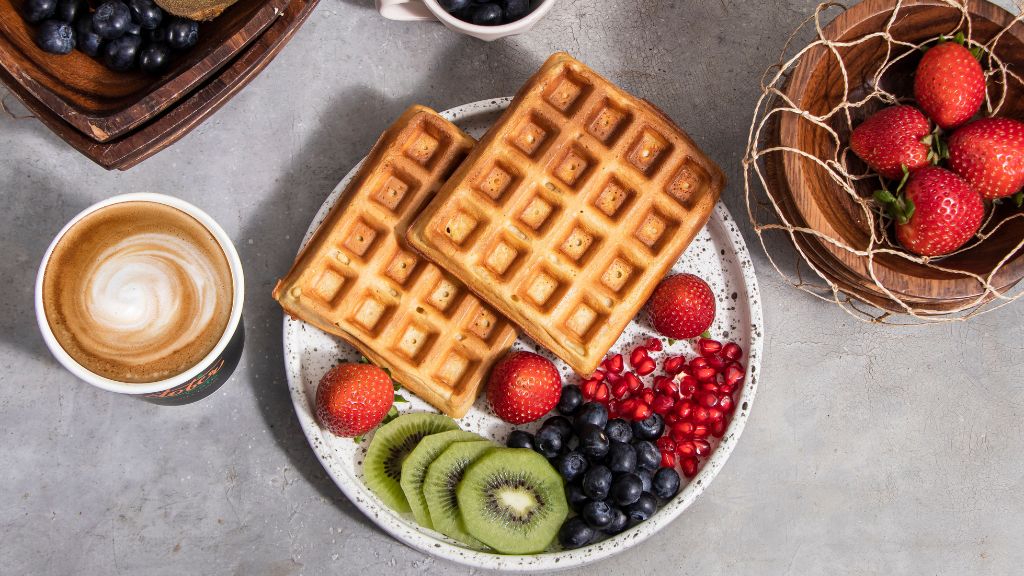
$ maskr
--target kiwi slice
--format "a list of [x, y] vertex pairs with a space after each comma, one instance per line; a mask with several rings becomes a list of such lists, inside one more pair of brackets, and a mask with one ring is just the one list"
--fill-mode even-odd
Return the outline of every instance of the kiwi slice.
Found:
[[458, 506], [456, 489], [463, 477], [463, 473], [468, 466], [484, 454], [496, 448], [494, 444], [488, 441], [455, 442], [442, 452], [428, 467], [423, 486], [423, 493], [434, 529], [473, 548], [479, 549], [484, 548], [482, 543], [466, 532]]
[[433, 528], [426, 500], [423, 494], [423, 485], [428, 466], [447, 448], [455, 442], [466, 441], [483, 440], [479, 435], [460, 430], [452, 430], [424, 437], [408, 456], [402, 466], [400, 484], [406, 498], [418, 523], [427, 528]]
[[447, 416], [429, 413], [413, 413], [400, 416], [377, 430], [371, 441], [363, 464], [364, 480], [367, 486], [387, 505], [398, 512], [409, 512], [411, 509], [400, 484], [403, 463], [424, 437], [441, 432], [458, 429], [456, 422]]
[[502, 448], [493, 450], [470, 464], [456, 490], [458, 504], [466, 529], [470, 535], [499, 552], [507, 554], [529, 554], [543, 552], [551, 545], [567, 515], [568, 510], [562, 478], [543, 456], [529, 449]]

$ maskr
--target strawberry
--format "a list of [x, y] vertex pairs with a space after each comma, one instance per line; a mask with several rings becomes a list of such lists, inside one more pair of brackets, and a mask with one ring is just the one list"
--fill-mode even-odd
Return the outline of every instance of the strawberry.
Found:
[[855, 154], [882, 176], [889, 179], [898, 179], [902, 177], [904, 165], [912, 171], [926, 165], [937, 157], [931, 153], [932, 136], [930, 123], [923, 113], [911, 106], [892, 106], [875, 113], [853, 130], [850, 139], [850, 145]]
[[323, 426], [334, 435], [345, 437], [356, 437], [368, 432], [380, 424], [391, 408], [394, 400], [394, 385], [388, 374], [379, 367], [368, 364], [344, 363], [333, 368], [324, 375], [319, 384], [315, 399], [316, 416]]
[[927, 50], [919, 63], [914, 80], [914, 94], [918, 104], [923, 110], [940, 128], [947, 130], [962, 125], [978, 112], [984, 100], [986, 91], [985, 76], [977, 55], [963, 45], [963, 36], [959, 33], [954, 41], [945, 41]]
[[648, 311], [654, 328], [664, 336], [677, 339], [695, 338], [709, 329], [715, 318], [716, 308], [715, 298], [710, 288], [704, 280], [692, 274], [678, 274], [667, 277], [659, 283], [648, 303]]
[[943, 168], [930, 166], [905, 175], [896, 196], [885, 190], [876, 193], [875, 198], [888, 208], [896, 222], [897, 238], [904, 247], [916, 254], [924, 256], [937, 256], [947, 254], [960, 248], [979, 230], [984, 214], [984, 204], [979, 194], [957, 175]]
[[548, 360], [531, 352], [520, 351], [510, 353], [497, 362], [491, 372], [487, 392], [488, 401], [496, 414], [504, 421], [514, 424], [521, 424], [534, 421], [551, 411], [560, 400], [562, 385], [561, 376], [553, 364]]
[[1024, 187], [1024, 123], [1006, 118], [984, 118], [958, 129], [948, 141], [950, 167], [986, 199], [996, 199], [1014, 195]]

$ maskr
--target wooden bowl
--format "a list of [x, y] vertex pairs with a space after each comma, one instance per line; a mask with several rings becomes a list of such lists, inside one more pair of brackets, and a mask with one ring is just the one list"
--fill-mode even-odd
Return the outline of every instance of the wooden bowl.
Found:
[[217, 110], [261, 72], [283, 48], [305, 21], [317, 4], [319, 0], [291, 0], [276, 20], [224, 68], [170, 108], [133, 132], [105, 143], [99, 143], [83, 134], [68, 124], [18, 83], [0, 66], [0, 78], [37, 118], [73, 147], [106, 169], [126, 170], [172, 144], [196, 127]]
[[214, 20], [200, 24], [199, 44], [189, 50], [177, 55], [170, 68], [162, 76], [147, 75], [137, 71], [127, 73], [108, 70], [98, 61], [77, 50], [64, 56], [45, 53], [34, 42], [35, 26], [24, 21], [19, 10], [25, 0], [0, 1], [0, 66], [6, 73], [8, 87], [15, 91], [15, 85], [51, 110], [54, 114], [96, 142], [107, 142], [124, 135], [154, 118], [199, 86], [235, 57], [276, 19], [287, 4], [287, 0], [240, 0]]
[[[990, 280], [999, 291], [1008, 290], [1024, 276], [1024, 251], [1013, 252], [1024, 236], [1024, 219], [1018, 218], [978, 245], [966, 251], [932, 262], [954, 271], [942, 271], [894, 255], [876, 254], [873, 263], [875, 274], [888, 289], [911, 302], [932, 306], [936, 310], [949, 310], [985, 296], [985, 285], [965, 273], [988, 275], [1005, 256], [1011, 258]], [[870, 243], [870, 229], [860, 206], [814, 162], [791, 152], [778, 159], [778, 191], [789, 207], [791, 219], [859, 250], [866, 250]], [[844, 98], [841, 68], [828, 48], [819, 46], [805, 54], [790, 76], [785, 92], [800, 108], [822, 115]], [[961, 12], [936, 0], [905, 0], [890, 33], [896, 38], [913, 44], [957, 30]], [[820, 265], [831, 270], [847, 285], [885, 300], [891, 300], [871, 279], [868, 259], [811, 236], [803, 237]], [[896, 3], [890, 0], [867, 0], [842, 13], [823, 30], [827, 39], [850, 41], [882, 30], [891, 18]], [[868, 93], [870, 81], [885, 60], [885, 41], [877, 39], [837, 49], [849, 73], [852, 100]], [[782, 114], [778, 126], [778, 144], [830, 159], [837, 153], [834, 142], [825, 130], [793, 114]], [[1014, 16], [996, 5], [980, 0], [967, 0], [975, 40], [986, 42], [1013, 21]], [[1019, 73], [1024, 72], [1024, 25], [1017, 23], [1001, 40], [996, 53]], [[910, 96], [912, 75], [920, 56], [916, 54], [890, 69], [882, 79], [882, 85], [893, 93]], [[1024, 86], [1011, 84], [1001, 115], [1024, 119]], [[885, 104], [874, 101], [852, 112], [854, 127]], [[845, 143], [851, 130], [842, 115], [836, 115], [830, 126]], [[868, 179], [857, 183], [857, 193], [866, 198], [878, 187], [878, 182]], [[995, 220], [1011, 211], [1005, 206]]]

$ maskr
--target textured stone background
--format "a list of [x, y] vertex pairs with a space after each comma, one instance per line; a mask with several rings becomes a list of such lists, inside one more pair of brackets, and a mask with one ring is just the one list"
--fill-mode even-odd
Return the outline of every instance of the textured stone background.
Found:
[[[810, 1], [564, 0], [531, 34], [488, 45], [454, 34], [437, 25], [392, 23], [379, 18], [368, 0], [323, 0], [309, 22], [265, 72], [210, 120], [171, 148], [127, 173], [106, 173], [63, 144], [36, 121], [0, 118], [0, 182], [6, 202], [0, 213], [0, 277], [8, 290], [0, 309], [0, 574], [187, 574], [470, 573], [405, 547], [377, 529], [348, 502], [318, 464], [293, 415], [282, 368], [281, 313], [269, 296], [273, 281], [288, 268], [302, 233], [325, 196], [400, 111], [415, 101], [438, 109], [513, 92], [551, 51], [568, 50], [628, 89], [661, 105], [726, 169], [732, 182], [723, 199], [734, 214], [742, 215], [740, 162], [760, 76], [793, 28], [815, 5]], [[584, 573], [701, 574], [1010, 574], [1024, 566], [1024, 465], [1024, 387], [1021, 376], [1024, 304], [965, 324], [903, 329], [866, 326], [782, 283], [752, 243], [764, 299], [767, 330], [762, 386], [744, 436], [724, 471], [690, 510], [654, 538]], [[80, 209], [107, 196], [130, 191], [161, 191], [193, 201], [217, 218], [236, 241], [247, 271], [247, 347], [236, 377], [211, 399], [185, 408], [160, 408], [95, 390], [62, 371], [47, 353], [33, 321], [32, 288], [36, 267], [52, 235]]]

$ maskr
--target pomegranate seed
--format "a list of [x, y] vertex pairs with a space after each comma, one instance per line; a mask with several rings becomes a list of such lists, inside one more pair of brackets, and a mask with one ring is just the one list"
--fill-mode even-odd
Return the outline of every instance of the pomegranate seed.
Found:
[[668, 414], [664, 415], [664, 419], [667, 425], [671, 426], [673, 424], [679, 421], [679, 417], [673, 412], [669, 412]]
[[744, 379], [745, 373], [741, 367], [734, 363], [727, 367], [724, 374], [725, 383], [729, 385], [735, 385]]
[[[709, 415], [712, 422], [716, 422], [724, 419], [725, 413], [723, 409], [717, 408], [710, 408], [709, 411]], [[722, 405], [720, 400], [720, 406]]]
[[596, 370], [590, 377], [590, 379], [599, 381], [603, 381], [605, 378], [605, 372], [604, 372], [600, 370]]
[[718, 387], [718, 391], [721, 396], [731, 396], [734, 390], [734, 386], [732, 385], [723, 383]]
[[640, 362], [645, 359], [649, 359], [649, 354], [647, 349], [643, 346], [639, 346], [634, 348], [630, 355], [630, 362], [631, 366], [635, 369]]
[[613, 385], [611, 392], [613, 397], [620, 400], [625, 398], [629, 391], [627, 383], [621, 380], [618, 384]]
[[609, 419], [613, 419], [619, 417], [619, 411], [620, 401], [613, 397], [607, 404], [608, 415]]
[[680, 466], [684, 474], [688, 478], [693, 478], [697, 474], [699, 467], [696, 457], [691, 457], [680, 460]]
[[648, 350], [653, 351], [662, 351], [663, 347], [660, 339], [654, 337], [650, 337], [645, 341], [644, 345]]
[[597, 387], [599, 383], [594, 380], [588, 380], [582, 383], [581, 389], [583, 397], [588, 400], [592, 400], [595, 396]]
[[608, 372], [610, 373], [606, 373], [606, 381], [610, 384], [615, 384], [622, 381], [623, 377], [621, 373]]
[[708, 364], [706, 359], [698, 356], [691, 360], [689, 364], [690, 371], [695, 371], [702, 368], [707, 368]]
[[676, 404], [674, 412], [678, 418], [682, 420], [690, 418], [693, 410], [694, 406], [692, 402], [688, 400], [684, 400]]
[[675, 396], [678, 392], [678, 387], [672, 378], [668, 376], [660, 375], [655, 377], [653, 381], [654, 385], [653, 387], [655, 391], [672, 396]]
[[692, 441], [687, 440], [677, 444], [677, 452], [680, 456], [685, 457], [690, 457], [696, 455], [696, 451], [697, 449], [695, 443]]
[[622, 372], [623, 368], [623, 359], [621, 354], [616, 354], [608, 358], [604, 361], [603, 365], [606, 371], [617, 374]]
[[653, 412], [663, 416], [669, 413], [674, 405], [674, 401], [672, 397], [664, 394], [657, 394], [650, 405]]
[[685, 359], [681, 356], [673, 356], [664, 360], [663, 364], [663, 368], [666, 373], [674, 375], [679, 374], [684, 369]]
[[636, 407], [633, 412], [633, 419], [638, 422], [647, 418], [651, 415], [651, 409], [649, 405], [642, 403], [638, 403]]
[[720, 411], [726, 413], [730, 413], [734, 407], [734, 404], [731, 396], [724, 396], [719, 399], [719, 405]]
[[690, 437], [693, 433], [695, 427], [693, 423], [684, 420], [678, 422], [671, 427], [671, 432], [676, 436], [686, 438]]
[[702, 395], [699, 399], [701, 405], [707, 408], [712, 408], [718, 405], [719, 400], [717, 395], [713, 393], [707, 393]]
[[719, 341], [703, 338], [698, 341], [698, 348], [702, 356], [707, 357], [716, 354], [721, 351], [722, 345]]
[[655, 397], [655, 393], [652, 389], [646, 388], [641, 393], [642, 402], [649, 406], [653, 401]]
[[593, 399], [600, 403], [606, 403], [609, 399], [610, 393], [607, 384], [600, 383], [597, 388]]
[[716, 370], [710, 367], [705, 367], [694, 370], [696, 371], [694, 375], [698, 381], [705, 382], [713, 382], [716, 378], [717, 374]]
[[674, 441], [667, 436], [663, 436], [656, 441], [656, 445], [662, 453], [671, 452], [676, 452], [676, 445]]
[[709, 366], [715, 369], [716, 371], [721, 372], [729, 365], [728, 361], [720, 356], [717, 355], [707, 356], [707, 361]]
[[650, 374], [654, 372], [656, 368], [656, 364], [655, 361], [648, 357], [643, 359], [642, 359], [640, 363], [635, 366], [636, 373], [641, 376], [645, 376]]
[[726, 423], [724, 419], [713, 423], [711, 427], [711, 432], [713, 436], [717, 438], [721, 438], [724, 434], [726, 429]]
[[741, 359], [743, 355], [743, 352], [739, 345], [733, 342], [728, 342], [723, 348], [721, 354], [724, 357], [732, 361], [737, 361]]
[[670, 452], [663, 452], [661, 460], [661, 467], [667, 468], [671, 468], [675, 466], [676, 458], [675, 454]]
[[698, 386], [697, 380], [692, 376], [686, 376], [680, 381], [679, 390], [680, 398], [691, 398], [697, 390]]
[[694, 408], [692, 417], [695, 422], [702, 423], [706, 423], [710, 421], [710, 414], [707, 408], [700, 406]]
[[639, 400], [635, 398], [630, 398], [622, 401], [619, 405], [619, 410], [620, 416], [627, 418], [631, 418], [632, 414], [636, 407], [639, 402]]
[[631, 392], [635, 392], [643, 388], [643, 384], [641, 380], [635, 374], [631, 372], [624, 373], [623, 379], [627, 383], [628, 387]]
[[693, 427], [693, 436], [697, 438], [706, 438], [709, 433], [708, 427], [702, 424], [698, 424]]
[[706, 456], [710, 451], [710, 444], [705, 440], [698, 439], [693, 441], [694, 446], [696, 454], [700, 456]]

